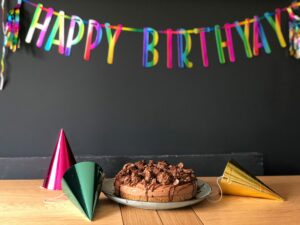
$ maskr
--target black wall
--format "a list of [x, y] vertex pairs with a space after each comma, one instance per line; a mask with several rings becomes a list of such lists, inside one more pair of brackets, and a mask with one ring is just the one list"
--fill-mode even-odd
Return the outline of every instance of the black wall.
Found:
[[[214, 33], [207, 34], [210, 67], [206, 69], [202, 66], [199, 37], [192, 36], [193, 45], [190, 59], [195, 63], [193, 69], [179, 69], [174, 61], [175, 68], [171, 70], [166, 69], [166, 50], [165, 37], [161, 35], [159, 45], [160, 61], [156, 67], [149, 69], [142, 68], [142, 33], [123, 32], [118, 41], [115, 51], [114, 65], [106, 64], [107, 50], [107, 42], [105, 32], [101, 44], [92, 53], [90, 62], [84, 62], [83, 57], [85, 37], [80, 45], [73, 47], [71, 57], [65, 57], [58, 54], [56, 45], [50, 53], [24, 42], [24, 36], [27, 32], [34, 8], [25, 3], [25, 15], [21, 50], [14, 54], [10, 54], [7, 61], [9, 79], [4, 91], [0, 93], [0, 157], [45, 156], [51, 155], [60, 127], [65, 129], [74, 153], [78, 155], [91, 154], [100, 155], [171, 154], [195, 154], [239, 152], [264, 152], [265, 164], [265, 173], [270, 174], [291, 174], [300, 173], [299, 115], [300, 111], [300, 62], [288, 56], [288, 49], [281, 48], [274, 32], [267, 22], [263, 23], [272, 51], [270, 55], [261, 52], [260, 56], [252, 59], [246, 58], [242, 43], [234, 29], [234, 45], [237, 59], [236, 63], [219, 64], [215, 42]], [[183, 27], [190, 28], [224, 23], [238, 20], [288, 5], [291, 1], [257, 1], [221, 1], [163, 0], [141, 1], [135, 0], [123, 1], [70, 0], [66, 1], [40, 1], [46, 6], [51, 6], [58, 10], [62, 9], [69, 15], [74, 14], [86, 19], [93, 18], [100, 22], [121, 23], [125, 25], [136, 27], [150, 26], [158, 29]], [[287, 42], [288, 17], [284, 13], [282, 25]], [[174, 44], [174, 60], [178, 57]]]

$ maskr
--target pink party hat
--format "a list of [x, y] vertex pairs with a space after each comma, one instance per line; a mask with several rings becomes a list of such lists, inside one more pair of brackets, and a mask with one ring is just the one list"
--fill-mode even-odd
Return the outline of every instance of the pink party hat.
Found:
[[76, 163], [74, 156], [71, 150], [70, 146], [66, 137], [63, 129], [61, 129], [59, 134], [59, 138], [54, 151], [49, 167], [47, 174], [47, 175], [44, 180], [43, 187], [47, 189], [54, 190], [61, 190], [61, 184], [62, 178], [67, 169], [69, 168]]

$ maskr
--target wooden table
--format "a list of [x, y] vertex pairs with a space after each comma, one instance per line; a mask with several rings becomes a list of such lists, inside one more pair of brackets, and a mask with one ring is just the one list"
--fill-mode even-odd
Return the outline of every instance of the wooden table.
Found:
[[[179, 225], [224, 224], [228, 225], [235, 224], [241, 225], [266, 224], [286, 224], [291, 225], [296, 224], [300, 224], [300, 176], [277, 176], [275, 177], [261, 177], [261, 179], [284, 196], [288, 201], [281, 202], [270, 200], [230, 196], [224, 196], [223, 200], [217, 203], [213, 203], [206, 201], [194, 206], [176, 210], [160, 211], [145, 210], [122, 206], [111, 201], [102, 195], [100, 202], [97, 206], [92, 224], [122, 225], [120, 224], [131, 225]], [[28, 224], [73, 225], [90, 223], [70, 201], [63, 195], [61, 191], [50, 191], [40, 188], [42, 180], [0, 180], [0, 225]], [[216, 189], [215, 178], [202, 178], [209, 183]]]

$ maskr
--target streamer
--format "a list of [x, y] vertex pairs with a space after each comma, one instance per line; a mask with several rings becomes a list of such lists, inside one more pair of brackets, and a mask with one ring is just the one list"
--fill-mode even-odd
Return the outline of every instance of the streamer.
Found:
[[[80, 17], [73, 15], [71, 18], [71, 20], [68, 34], [66, 46], [65, 50], [65, 54], [66, 56], [70, 56], [72, 47], [80, 42], [84, 34], [84, 25], [83, 21]], [[78, 28], [78, 32], [74, 39], [74, 37], [75, 27], [77, 23]]]
[[[52, 47], [53, 44], [58, 46], [58, 50], [60, 54], [64, 54], [65, 43], [64, 40], [65, 36], [64, 31], [65, 30], [64, 25], [64, 18], [65, 14], [64, 11], [60, 11], [53, 27], [46, 43], [45, 48], [46, 51], [50, 51]], [[56, 35], [59, 30], [59, 40], [55, 39]]]
[[[5, 62], [6, 48], [4, 43], [3, 41], [2, 50], [1, 63], [0, 80], [0, 89], [2, 92], [4, 85], [5, 79], [4, 75], [5, 69]], [[2, 20], [2, 33], [4, 37], [6, 32], [5, 29], [4, 19], [5, 7], [5, 0], [2, 0], [1, 3]]]
[[[193, 67], [193, 63], [190, 61], [189, 61], [187, 56], [188, 56], [191, 50], [192, 44], [190, 33], [189, 35], [186, 31], [187, 30], [182, 29], [178, 29], [177, 39], [178, 53], [178, 64], [179, 68], [185, 68], [183, 67], [191, 68]], [[185, 47], [184, 44], [184, 40], [185, 42]]]
[[20, 0], [18, 0], [17, 6], [10, 10], [9, 10], [7, 19], [4, 31], [4, 43], [5, 47], [7, 47], [13, 52], [15, 52], [18, 47], [19, 49], [20, 45], [19, 35], [20, 25], [20, 10], [22, 1]]
[[239, 22], [237, 21], [234, 23], [239, 35], [243, 42], [243, 43], [247, 58], [251, 58], [253, 57], [251, 48], [249, 39], [250, 25], [250, 20], [248, 17], [244, 22], [244, 31], [239, 24]]
[[113, 59], [115, 46], [118, 39], [121, 33], [122, 29], [122, 25], [118, 25], [115, 29], [115, 32], [113, 36], [112, 34], [109, 22], [108, 24], [107, 22], [105, 25], [105, 26], [107, 37], [109, 47], [108, 50], [107, 63], [109, 64], [113, 64]]
[[2, 52], [1, 61], [0, 82], [0, 90], [3, 90], [5, 79], [4, 73], [5, 71], [5, 65], [6, 47], [7, 47], [13, 52], [15, 52], [20, 46], [19, 32], [20, 28], [20, 10], [22, 2], [21, 0], [18, 0], [17, 5], [13, 9], [9, 10], [8, 15], [6, 22], [5, 24], [4, 22], [5, 6], [5, 0], [2, 0], [1, 4], [2, 14], [2, 27], [3, 39]]
[[274, 20], [269, 12], [267, 12], [264, 14], [267, 20], [272, 27], [275, 31], [280, 44], [283, 48], [287, 46], [286, 42], [283, 35], [281, 28], [281, 11], [278, 7], [276, 10], [275, 8], [275, 22]]
[[[259, 54], [259, 49], [263, 47], [266, 53], [269, 54], [271, 53], [271, 48], [270, 50], [269, 44], [266, 37], [264, 30], [261, 23], [260, 22], [258, 17], [256, 16], [254, 16], [253, 29], [253, 52], [254, 56], [258, 56]], [[260, 37], [261, 41], [260, 43], [259, 39]]]
[[226, 47], [227, 47], [229, 55], [229, 58], [230, 62], [235, 62], [235, 57], [232, 40], [231, 26], [229, 24], [225, 24], [224, 26], [226, 37], [226, 41], [222, 41], [222, 39], [220, 27], [219, 25], [215, 25], [215, 33], [216, 41], [218, 52], [219, 60], [221, 64], [224, 64], [226, 62], [224, 53], [223, 49]]
[[289, 16], [290, 21], [289, 22], [289, 51], [290, 55], [297, 59], [300, 59], [300, 17], [294, 14], [294, 13], [291, 8], [292, 7], [288, 7], [287, 9]]
[[[95, 49], [100, 43], [102, 38], [102, 29], [100, 25], [97, 21], [93, 20], [89, 20], [88, 31], [86, 42], [84, 55], [84, 59], [88, 61], [90, 58], [90, 54], [91, 50]], [[95, 29], [97, 33], [96, 34], [95, 40], [92, 43], [92, 39], [93, 35]]]
[[35, 11], [30, 27], [25, 40], [26, 43], [31, 43], [33, 35], [36, 29], [42, 30], [41, 31], [39, 37], [36, 43], [36, 46], [40, 48], [41, 47], [42, 47], [45, 36], [50, 22], [54, 11], [52, 8], [48, 8], [48, 10], [45, 18], [44, 23], [38, 23], [39, 19], [41, 15], [43, 5], [42, 4], [38, 4]]
[[[145, 28], [144, 28], [143, 47], [143, 66], [147, 68], [155, 66], [158, 62], [159, 58], [159, 53], [155, 47], [158, 44], [159, 38], [158, 32], [152, 28], [148, 27], [147, 27]], [[152, 59], [153, 60], [149, 60], [149, 52], [151, 52], [153, 56]], [[152, 41], [153, 42], [149, 43], [149, 39], [150, 33], [152, 36]]]
[[289, 24], [289, 33], [290, 45], [289, 49], [290, 55], [297, 59], [300, 59], [300, 22], [290, 21]]

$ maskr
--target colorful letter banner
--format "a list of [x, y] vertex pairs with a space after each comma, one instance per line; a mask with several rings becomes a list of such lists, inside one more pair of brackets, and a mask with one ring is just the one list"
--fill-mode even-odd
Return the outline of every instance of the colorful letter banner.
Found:
[[[117, 25], [112, 25], [108, 23], [101, 23], [93, 19], [85, 20], [76, 15], [67, 16], [63, 10], [58, 12], [51, 8], [46, 8], [41, 3], [37, 4], [27, 0], [18, 0], [18, 4], [14, 9], [9, 11], [6, 24], [3, 29], [4, 39], [1, 64], [0, 85], [1, 91], [4, 84], [4, 72], [5, 46], [15, 52], [19, 45], [20, 4], [25, 3], [35, 8], [35, 11], [25, 39], [25, 43], [31, 43], [34, 36], [37, 37], [36, 46], [47, 51], [53, 50], [53, 45], [57, 46], [56, 48], [59, 54], [66, 56], [71, 56], [73, 47], [74, 49], [80, 42], [85, 41], [85, 48], [83, 54], [83, 60], [90, 61], [95, 50], [105, 44], [102, 40], [103, 35], [106, 35], [108, 48], [107, 59], [107, 64], [113, 64], [116, 49], [119, 39], [122, 38], [124, 32], [133, 32], [142, 33], [141, 43], [142, 47], [141, 55], [143, 67], [148, 68], [154, 67], [158, 64], [160, 59], [157, 47], [161, 36], [166, 35], [166, 67], [169, 69], [175, 68], [176, 63], [178, 68], [193, 68], [194, 64], [201, 62], [204, 68], [210, 66], [206, 33], [214, 33], [215, 40], [219, 61], [222, 65], [227, 62], [236, 62], [235, 49], [235, 45], [232, 38], [232, 33], [236, 31], [244, 47], [246, 58], [252, 58], [259, 55], [262, 51], [267, 54], [271, 54], [271, 47], [261, 20], [267, 20], [267, 26], [271, 26], [276, 36], [281, 47], [285, 48], [287, 44], [281, 28], [281, 14], [286, 11], [290, 17], [289, 28], [289, 49], [290, 55], [298, 59], [300, 58], [300, 17], [294, 14], [293, 9], [300, 6], [300, 2], [294, 2], [289, 6], [285, 8], [276, 8], [274, 12], [267, 12], [260, 16], [253, 16], [253, 18], [247, 18], [242, 21], [235, 21], [231, 23], [226, 23], [221, 26], [217, 24], [211, 27], [204, 27], [189, 29], [182, 28], [178, 29], [169, 28], [164, 30], [159, 30], [150, 27], [138, 28], [126, 27], [121, 24]], [[200, 49], [197, 50], [199, 57], [199, 61], [191, 62], [190, 57], [193, 39], [191, 35], [199, 35]], [[173, 51], [173, 43], [177, 43], [177, 51]], [[4, 0], [2, 0], [2, 12], [4, 15]], [[67, 24], [66, 20], [71, 20]], [[173, 57], [176, 52], [177, 57]], [[177, 63], [173, 62], [177, 58]]]

